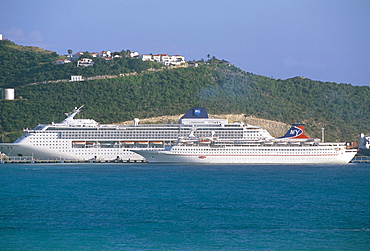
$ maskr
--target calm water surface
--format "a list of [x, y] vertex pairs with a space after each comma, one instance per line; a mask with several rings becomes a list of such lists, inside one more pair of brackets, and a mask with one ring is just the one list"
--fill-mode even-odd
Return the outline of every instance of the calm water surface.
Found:
[[0, 169], [0, 250], [215, 250], [370, 250], [370, 164], [352, 164], [340, 166], [288, 165], [177, 165], [121, 164], [1, 164]]

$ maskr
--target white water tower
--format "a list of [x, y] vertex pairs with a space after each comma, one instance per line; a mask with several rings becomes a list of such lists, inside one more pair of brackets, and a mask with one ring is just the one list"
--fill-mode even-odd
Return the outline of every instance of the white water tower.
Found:
[[14, 100], [15, 98], [15, 90], [12, 88], [4, 88], [6, 89], [2, 89], [2, 99], [7, 100]]

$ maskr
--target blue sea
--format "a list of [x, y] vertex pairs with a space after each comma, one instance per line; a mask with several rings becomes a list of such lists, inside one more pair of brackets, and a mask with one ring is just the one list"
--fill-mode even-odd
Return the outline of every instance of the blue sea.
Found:
[[135, 164], [120, 163], [104, 164], [93, 163], [73, 164], [62, 163], [58, 164], [0, 164], [0, 250], [370, 250], [370, 164], [326, 165], [167, 165], [139, 163]]

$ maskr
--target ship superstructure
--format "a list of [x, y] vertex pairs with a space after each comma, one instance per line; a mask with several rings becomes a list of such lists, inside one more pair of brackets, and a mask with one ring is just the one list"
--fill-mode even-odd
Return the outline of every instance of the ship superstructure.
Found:
[[48, 160], [46, 159], [79, 160], [99, 159], [108, 160], [116, 159], [127, 160], [145, 160], [142, 156], [130, 151], [133, 149], [162, 149], [166, 146], [174, 144], [179, 137], [216, 137], [220, 139], [231, 140], [245, 140], [254, 141], [269, 140], [273, 138], [267, 131], [257, 126], [247, 125], [240, 123], [229, 123], [227, 119], [215, 119], [209, 118], [206, 108], [195, 108], [191, 109], [180, 118], [178, 124], [140, 124], [139, 119], [134, 119], [134, 124], [129, 125], [115, 124], [100, 124], [92, 119], [77, 119], [73, 118], [81, 111], [83, 105], [66, 114], [66, 119], [59, 123], [41, 124], [30, 130], [26, 128], [23, 135], [13, 143], [0, 143], [0, 151], [13, 158], [35, 159]]

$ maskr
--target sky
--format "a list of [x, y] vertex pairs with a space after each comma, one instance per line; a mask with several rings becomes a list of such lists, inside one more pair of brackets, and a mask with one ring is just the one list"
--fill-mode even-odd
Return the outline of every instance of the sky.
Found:
[[319, 81], [351, 84], [358, 86], [370, 86], [370, 0], [210, 0], [53, 0], [0, 0], [0, 34], [19, 45], [36, 46], [65, 55], [70, 48], [74, 53], [80, 51], [99, 52], [103, 50], [117, 51], [126, 50], [136, 51], [142, 54], [177, 54], [185, 56], [186, 60], [207, 59], [207, 55], [226, 60], [245, 71], [277, 79], [284, 79], [300, 76]]

